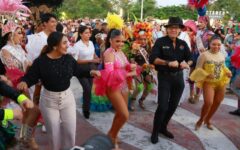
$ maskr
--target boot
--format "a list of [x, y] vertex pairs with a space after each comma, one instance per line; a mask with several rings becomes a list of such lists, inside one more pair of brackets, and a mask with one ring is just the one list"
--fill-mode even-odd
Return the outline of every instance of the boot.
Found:
[[22, 125], [20, 133], [20, 145], [19, 143], [20, 148], [18, 149], [23, 150], [38, 150], [39, 148], [39, 147], [34, 138], [33, 139], [33, 134], [34, 128], [31, 127], [25, 124], [23, 125]]

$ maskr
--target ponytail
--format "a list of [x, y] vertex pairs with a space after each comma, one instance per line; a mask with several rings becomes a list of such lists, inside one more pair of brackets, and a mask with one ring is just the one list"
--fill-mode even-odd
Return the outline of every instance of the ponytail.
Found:
[[105, 45], [105, 49], [106, 49], [110, 48], [111, 44], [110, 43], [110, 39], [112, 39], [123, 34], [122, 33], [120, 30], [116, 29], [111, 29], [108, 34], [106, 40]]
[[52, 50], [48, 45], [45, 45], [41, 51], [40, 56], [42, 56], [48, 53]]

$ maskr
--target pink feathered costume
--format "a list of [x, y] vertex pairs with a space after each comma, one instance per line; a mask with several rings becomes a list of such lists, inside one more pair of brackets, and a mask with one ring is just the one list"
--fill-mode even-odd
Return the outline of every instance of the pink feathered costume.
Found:
[[115, 51], [114, 49], [110, 48], [109, 48], [104, 52], [107, 53], [113, 53], [115, 58], [114, 62], [110, 62], [104, 63], [104, 68], [105, 69], [101, 70], [101, 76], [100, 78], [96, 78], [95, 77], [94, 82], [96, 86], [95, 91], [97, 96], [98, 95], [102, 95], [100, 96], [106, 95], [106, 93], [107, 89], [116, 90], [128, 90], [128, 87], [127, 80], [129, 80], [128, 76], [127, 78], [127, 73], [130, 72], [131, 68], [129, 63], [126, 57], [123, 52], [119, 51]]

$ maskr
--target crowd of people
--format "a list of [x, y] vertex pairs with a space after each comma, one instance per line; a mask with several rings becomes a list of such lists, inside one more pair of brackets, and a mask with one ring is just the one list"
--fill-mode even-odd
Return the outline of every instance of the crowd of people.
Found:
[[[109, 14], [106, 22], [100, 19], [91, 19], [87, 18], [75, 20], [67, 20], [59, 21], [55, 15], [48, 13], [41, 15], [41, 21], [36, 23], [31, 20], [25, 21], [5, 19], [0, 26], [1, 37], [0, 52], [0, 71], [1, 75], [0, 82], [0, 92], [2, 96], [11, 98], [20, 104], [24, 111], [6, 108], [0, 110], [1, 130], [4, 140], [0, 142], [3, 148], [14, 138], [14, 134], [9, 138], [9, 132], [3, 132], [9, 128], [9, 120], [20, 119], [22, 124], [20, 135], [19, 146], [38, 150], [38, 145], [34, 139], [34, 131], [40, 116], [42, 115], [49, 140], [51, 150], [68, 149], [75, 145], [76, 127], [76, 102], [70, 87], [70, 80], [75, 75], [83, 88], [82, 109], [84, 117], [89, 120], [91, 111], [106, 111], [112, 109], [116, 110], [112, 125], [107, 134], [117, 149], [119, 142], [118, 133], [129, 118], [129, 111], [135, 111], [136, 106], [135, 102], [138, 101], [138, 106], [144, 111], [146, 107], [144, 103], [148, 94], [153, 94], [158, 105], [153, 120], [153, 128], [151, 138], [153, 144], [158, 143], [158, 134], [160, 133], [169, 138], [174, 138], [173, 134], [168, 130], [167, 126], [179, 104], [186, 99], [193, 104], [198, 102], [202, 93], [204, 102], [199, 120], [195, 124], [195, 130], [199, 130], [203, 123], [208, 129], [213, 130], [211, 120], [224, 98], [227, 89], [235, 94], [238, 99], [238, 109], [229, 113], [240, 116], [240, 27], [238, 23], [224, 28], [218, 20], [212, 27], [208, 16], [200, 16], [197, 21], [191, 20], [184, 21], [178, 17], [170, 17], [167, 24], [161, 25], [154, 21], [134, 22], [125, 23], [118, 15]], [[2, 98], [2, 108], [8, 103], [9, 99]]]

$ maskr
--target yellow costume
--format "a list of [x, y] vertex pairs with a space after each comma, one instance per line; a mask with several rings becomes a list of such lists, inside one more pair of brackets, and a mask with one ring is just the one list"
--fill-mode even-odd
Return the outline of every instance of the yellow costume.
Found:
[[[216, 53], [211, 53], [210, 51], [206, 51], [200, 55], [198, 59], [196, 68], [193, 72], [189, 78], [197, 83], [197, 87], [202, 88], [203, 83], [206, 82], [210, 84], [215, 88], [222, 87], [229, 83], [230, 79], [227, 75], [230, 71], [225, 65], [225, 59], [224, 55], [220, 52]], [[214, 78], [208, 78], [209, 75], [213, 74]]]

